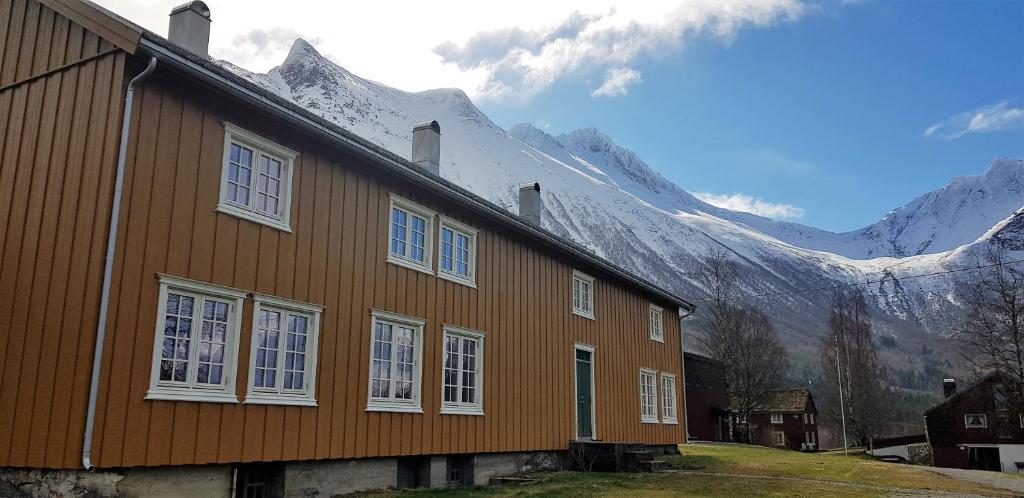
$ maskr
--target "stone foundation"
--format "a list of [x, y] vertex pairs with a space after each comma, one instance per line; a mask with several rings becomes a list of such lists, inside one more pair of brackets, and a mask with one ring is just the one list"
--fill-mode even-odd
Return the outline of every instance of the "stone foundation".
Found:
[[[289, 498], [318, 498], [374, 489], [393, 488], [400, 486], [399, 476], [404, 470], [406, 478], [401, 484], [435, 488], [470, 484], [487, 485], [491, 478], [562, 469], [566, 463], [566, 452], [551, 451], [454, 455], [440, 455], [404, 458], [401, 466], [398, 458], [373, 458], [363, 459], [286, 462], [271, 465], [277, 475], [272, 478], [278, 492]], [[0, 497], [28, 498], [59, 496], [68, 498], [161, 497], [175, 498], [220, 497], [230, 498], [233, 486], [240, 486], [238, 465], [200, 465], [195, 466], [108, 469], [93, 471], [0, 469]], [[411, 471], [414, 479], [409, 481], [410, 465], [421, 467]], [[449, 477], [458, 478], [459, 482], [449, 482]], [[457, 473], [450, 473], [453, 468], [459, 469]]]

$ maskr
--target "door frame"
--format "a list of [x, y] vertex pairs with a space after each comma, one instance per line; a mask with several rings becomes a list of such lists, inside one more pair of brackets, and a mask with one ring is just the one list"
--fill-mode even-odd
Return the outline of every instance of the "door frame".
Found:
[[591, 435], [588, 440], [597, 440], [596, 425], [596, 405], [595, 386], [596, 382], [595, 375], [595, 366], [596, 348], [588, 344], [575, 342], [572, 352], [572, 364], [573, 368], [572, 373], [574, 384], [573, 411], [574, 429], [574, 440], [580, 440], [579, 433], [579, 421], [578, 404], [579, 406], [578, 378], [576, 352], [581, 350], [589, 352], [591, 356], [590, 367], [590, 381], [591, 412], [590, 416], [591, 420]]

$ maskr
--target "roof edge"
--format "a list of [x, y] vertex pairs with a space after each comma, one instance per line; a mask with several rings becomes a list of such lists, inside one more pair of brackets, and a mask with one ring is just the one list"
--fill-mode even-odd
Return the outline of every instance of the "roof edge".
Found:
[[545, 230], [534, 227], [496, 205], [438, 176], [423, 172], [407, 161], [366, 141], [301, 107], [275, 96], [271, 96], [251, 83], [241, 83], [219, 74], [224, 69], [214, 70], [178, 52], [169, 42], [146, 31], [139, 44], [140, 51], [154, 57], [170, 66], [261, 107], [298, 127], [312, 132], [322, 139], [385, 165], [392, 173], [420, 185], [457, 203], [462, 204], [511, 227], [550, 247], [624, 280], [633, 286], [657, 297], [692, 312], [697, 308], [694, 304], [622, 268], [615, 264]]
[[78, 0], [37, 0], [42, 4], [85, 28], [130, 54], [135, 54], [141, 41], [143, 30], [137, 26], [128, 22], [91, 2], [86, 2]]

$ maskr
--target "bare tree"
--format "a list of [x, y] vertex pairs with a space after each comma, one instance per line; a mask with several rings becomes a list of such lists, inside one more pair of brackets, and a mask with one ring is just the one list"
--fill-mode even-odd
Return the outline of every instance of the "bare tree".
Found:
[[[702, 347], [716, 360], [723, 364], [732, 407], [741, 420], [748, 420], [753, 409], [766, 401], [772, 390], [778, 386], [784, 377], [787, 367], [786, 351], [779, 343], [775, 329], [767, 315], [755, 307], [748, 304], [744, 306], [740, 301], [739, 274], [735, 264], [723, 251], [712, 251], [694, 273], [694, 278], [710, 292], [711, 298], [708, 305], [700, 308], [705, 333], [697, 339]], [[749, 424], [745, 424], [744, 430], [748, 442], [751, 437]]]
[[[889, 402], [892, 396], [885, 370], [878, 358], [867, 302], [862, 290], [837, 291], [834, 296], [829, 321], [829, 334], [821, 344], [820, 352], [822, 372], [824, 376], [824, 415], [838, 427], [842, 414], [840, 410], [845, 410], [846, 425], [858, 444], [866, 444], [873, 438], [883, 434], [890, 420]], [[842, 384], [842, 398], [840, 403], [840, 380]]]
[[960, 282], [957, 287], [958, 295], [964, 306], [965, 316], [954, 336], [963, 346], [962, 354], [972, 367], [980, 373], [998, 369], [1011, 379], [1018, 399], [1024, 397], [1020, 391], [1024, 385], [1024, 275], [1021, 270], [1010, 263], [1004, 249], [993, 243], [985, 256], [986, 267], [971, 276], [973, 280]]

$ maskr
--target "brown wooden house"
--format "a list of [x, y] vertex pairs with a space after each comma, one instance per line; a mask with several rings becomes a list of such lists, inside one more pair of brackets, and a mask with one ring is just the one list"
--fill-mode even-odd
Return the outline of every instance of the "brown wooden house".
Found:
[[0, 379], [0, 478], [21, 480], [29, 469], [52, 469], [75, 485], [139, 495], [247, 496], [257, 493], [316, 496], [382, 486], [479, 482], [557, 457], [577, 438], [675, 446], [685, 437], [679, 312], [692, 304], [541, 228], [540, 188], [532, 184], [521, 190], [521, 214], [510, 213], [437, 176], [440, 126], [429, 122], [413, 132], [413, 161], [396, 156], [239, 77], [206, 57], [210, 12], [200, 1], [173, 10], [169, 42], [88, 2], [76, 0], [0, 0]]
[[818, 439], [817, 410], [809, 389], [786, 389], [774, 391], [768, 399], [753, 410], [748, 420], [744, 420], [738, 415], [734, 415], [734, 438], [743, 442], [746, 438], [746, 425], [749, 424], [751, 437], [749, 442], [753, 444], [806, 451], [818, 450]]
[[940, 467], [987, 470], [1019, 473], [1024, 464], [1024, 406], [1018, 399], [1020, 390], [1012, 388], [1012, 381], [999, 371], [994, 371], [959, 391], [953, 379], [944, 379], [945, 400], [924, 412], [928, 441], [932, 447], [933, 465]]

